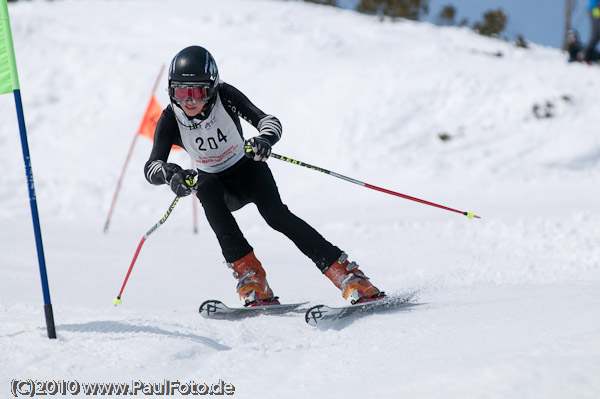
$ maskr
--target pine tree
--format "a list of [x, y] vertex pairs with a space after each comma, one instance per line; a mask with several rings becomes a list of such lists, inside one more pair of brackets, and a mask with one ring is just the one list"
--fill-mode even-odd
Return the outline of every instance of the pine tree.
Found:
[[394, 18], [404, 18], [414, 20], [418, 20], [422, 15], [426, 15], [428, 11], [428, 0], [361, 0], [356, 9], [357, 11], [365, 13], [391, 17]]
[[440, 25], [447, 25], [451, 26], [455, 24], [456, 12], [456, 8], [452, 5], [447, 5], [443, 7], [438, 16], [438, 21]]
[[337, 6], [336, 0], [303, 0], [306, 2], [319, 4], [324, 5]]
[[473, 29], [479, 33], [486, 36], [497, 36], [505, 29], [507, 22], [508, 18], [502, 9], [494, 10], [487, 11], [484, 15], [484, 21], [475, 23]]

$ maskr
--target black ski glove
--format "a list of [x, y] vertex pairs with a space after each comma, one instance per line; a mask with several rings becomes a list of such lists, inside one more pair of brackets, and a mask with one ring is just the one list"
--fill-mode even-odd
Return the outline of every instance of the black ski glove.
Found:
[[173, 192], [179, 197], [183, 197], [191, 194], [192, 190], [196, 183], [197, 171], [193, 170], [181, 170], [173, 175], [170, 181], [170, 186]]
[[160, 160], [155, 160], [148, 163], [146, 167], [146, 174], [145, 174], [147, 181], [152, 184], [157, 185], [168, 184], [175, 173], [182, 171], [182, 169], [179, 165], [172, 163], [166, 163]]
[[271, 145], [268, 140], [259, 136], [250, 139], [245, 142], [245, 155], [247, 158], [251, 158], [255, 161], [266, 161], [271, 154]]

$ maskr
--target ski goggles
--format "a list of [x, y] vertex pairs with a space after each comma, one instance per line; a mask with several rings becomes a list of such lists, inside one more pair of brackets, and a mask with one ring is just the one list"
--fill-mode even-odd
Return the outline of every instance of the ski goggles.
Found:
[[190, 100], [196, 104], [199, 104], [208, 101], [212, 95], [212, 90], [208, 87], [204, 85], [196, 85], [180, 84], [176, 84], [169, 87], [169, 95], [171, 98], [179, 103], [183, 103]]

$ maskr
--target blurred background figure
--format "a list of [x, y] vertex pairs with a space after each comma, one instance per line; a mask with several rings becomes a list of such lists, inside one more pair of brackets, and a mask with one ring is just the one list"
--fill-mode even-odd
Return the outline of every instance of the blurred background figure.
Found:
[[567, 49], [569, 56], [568, 62], [575, 62], [580, 61], [578, 62], [584, 61], [585, 57], [585, 53], [584, 48], [580, 40], [578, 32], [574, 29], [568, 29], [566, 37], [566, 43]]

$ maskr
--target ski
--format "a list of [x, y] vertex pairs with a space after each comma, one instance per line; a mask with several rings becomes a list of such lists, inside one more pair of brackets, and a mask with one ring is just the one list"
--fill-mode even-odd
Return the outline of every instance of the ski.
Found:
[[260, 305], [249, 307], [229, 307], [219, 300], [207, 300], [200, 305], [199, 312], [204, 318], [211, 319], [234, 320], [263, 315], [273, 315], [282, 314], [294, 311], [299, 307], [307, 303], [280, 304]]
[[416, 304], [412, 301], [416, 293], [388, 296], [377, 299], [363, 302], [352, 305], [340, 307], [330, 307], [322, 304], [314, 306], [308, 309], [305, 314], [305, 321], [310, 325], [316, 327], [328, 327], [341, 320], [346, 319], [352, 316], [362, 315], [392, 310], [402, 308], [407, 308]]

